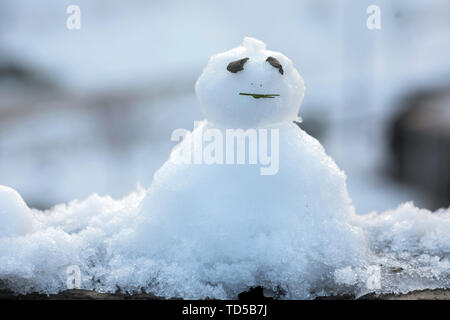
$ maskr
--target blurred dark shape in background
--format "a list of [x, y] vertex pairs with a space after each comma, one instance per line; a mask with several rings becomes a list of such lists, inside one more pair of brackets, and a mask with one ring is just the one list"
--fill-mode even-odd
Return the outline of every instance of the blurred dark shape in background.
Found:
[[450, 200], [450, 85], [442, 88], [420, 92], [416, 92], [404, 99], [402, 110], [394, 119], [392, 127], [392, 137], [391, 144], [393, 155], [393, 175], [404, 183], [417, 185], [426, 193], [431, 201], [432, 209], [449, 206]]
[[3, 81], [7, 81], [11, 83], [17, 83], [14, 85], [31, 88], [35, 87], [46, 88], [51, 84], [47, 80], [42, 78], [41, 74], [35, 72], [27, 68], [23, 65], [12, 62], [8, 63], [5, 61], [1, 61], [0, 68], [0, 79]]

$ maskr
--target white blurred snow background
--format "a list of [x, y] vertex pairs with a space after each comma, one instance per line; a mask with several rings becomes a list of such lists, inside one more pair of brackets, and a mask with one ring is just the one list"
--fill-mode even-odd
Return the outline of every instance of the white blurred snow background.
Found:
[[[146, 188], [150, 185], [154, 171], [166, 160], [174, 143], [170, 141], [170, 133], [177, 128], [192, 129], [194, 120], [202, 119], [194, 93], [194, 83], [211, 55], [238, 46], [246, 35], [262, 39], [270, 50], [280, 51], [292, 59], [308, 85], [301, 112], [306, 130], [319, 139], [328, 152], [348, 175], [348, 188], [358, 213], [386, 210], [411, 199], [420, 207], [433, 208], [432, 194], [409, 184], [397, 182], [389, 176], [388, 128], [394, 117], [402, 107], [401, 99], [419, 90], [435, 89], [450, 84], [450, 4], [447, 0], [345, 1], [200, 1], [190, 2], [168, 1], [87, 1], [17, 0], [0, 2], [0, 184], [10, 186], [19, 192], [30, 207], [47, 208], [61, 202], [84, 198], [93, 193], [122, 197], [134, 189], [138, 181]], [[375, 3], [381, 7], [381, 30], [371, 31], [366, 28], [366, 7]], [[66, 29], [66, 9], [71, 3], [81, 7], [81, 30]], [[447, 98], [445, 108], [450, 108]]]

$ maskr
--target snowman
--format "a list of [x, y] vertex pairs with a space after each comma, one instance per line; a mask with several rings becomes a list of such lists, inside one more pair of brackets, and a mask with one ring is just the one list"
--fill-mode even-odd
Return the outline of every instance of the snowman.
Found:
[[[436, 248], [446, 248], [448, 216], [417, 209], [408, 204], [385, 214], [356, 215], [346, 188], [345, 175], [327, 154], [319, 142], [294, 124], [305, 92], [304, 81], [288, 58], [280, 53], [267, 50], [264, 43], [252, 38], [245, 38], [241, 46], [212, 57], [196, 83], [196, 91], [205, 119], [195, 124], [192, 132], [181, 131], [172, 136], [184, 138], [173, 150], [169, 158], [156, 173], [149, 189], [136, 192], [121, 200], [94, 195], [81, 202], [76, 201], [44, 211], [29, 208], [15, 190], [0, 185], [0, 280], [7, 279], [16, 292], [58, 292], [66, 289], [67, 267], [78, 266], [85, 288], [113, 292], [119, 289], [130, 292], [145, 290], [159, 296], [198, 299], [210, 298], [229, 299], [250, 287], [261, 286], [279, 297], [291, 299], [333, 295], [351, 292], [358, 295], [380, 289], [383, 274], [383, 284], [397, 292], [417, 287], [445, 287], [448, 274], [445, 256], [436, 264]], [[411, 268], [408, 278], [416, 272], [421, 277], [416, 284], [389, 275], [385, 267]], [[422, 272], [431, 267], [436, 276], [432, 279]], [[418, 261], [407, 258], [419, 255], [426, 257]]]
[[[309, 298], [318, 295], [325, 288], [336, 287], [336, 270], [341, 270], [347, 280], [368, 261], [362, 231], [353, 223], [355, 215], [346, 186], [345, 175], [325, 152], [320, 143], [294, 124], [305, 92], [304, 81], [288, 58], [281, 53], [267, 50], [263, 42], [247, 37], [239, 47], [212, 57], [196, 83], [196, 91], [205, 119], [194, 125], [194, 130], [185, 134], [183, 139], [173, 150], [169, 158], [155, 174], [151, 185], [144, 197], [132, 195], [122, 201], [96, 197], [65, 207], [55, 207], [56, 219], [53, 223], [51, 215], [28, 208], [18, 193], [11, 188], [0, 186], [0, 238], [4, 243], [0, 261], [23, 261], [5, 265], [7, 274], [25, 274], [30, 278], [29, 270], [36, 270], [36, 274], [50, 274], [50, 279], [70, 264], [81, 265], [83, 273], [93, 276], [102, 275], [103, 290], [117, 290], [116, 286], [147, 289], [158, 295], [196, 299], [210, 298], [235, 298], [238, 293], [255, 286], [261, 286], [285, 298]], [[54, 253], [51, 266], [39, 259], [42, 252]], [[74, 235], [70, 221], [77, 221], [86, 228]], [[24, 251], [19, 254], [7, 250], [13, 243]], [[58, 212], [61, 216], [68, 215], [68, 225], [58, 222]], [[85, 220], [86, 211], [93, 216]], [[67, 256], [66, 251], [76, 253]]]
[[[227, 298], [251, 286], [261, 285], [267, 288], [288, 290], [290, 297], [308, 297], [316, 283], [333, 282], [333, 269], [360, 267], [365, 255], [361, 230], [352, 226], [351, 222], [354, 212], [346, 186], [345, 175], [325, 152], [320, 143], [294, 124], [305, 92], [304, 81], [288, 58], [281, 53], [267, 50], [263, 42], [246, 36], [239, 47], [211, 57], [195, 86], [205, 120], [195, 126], [173, 150], [167, 162], [155, 173], [153, 182], [141, 206], [142, 214], [137, 233], [143, 254], [176, 267], [178, 276], [197, 279], [199, 288], [203, 285], [223, 289]], [[271, 150], [271, 159], [278, 158], [278, 167], [269, 174], [261, 174], [261, 162], [226, 162], [226, 153], [239, 151], [236, 144], [228, 149], [228, 140], [211, 146], [211, 140], [226, 137], [229, 129], [240, 129], [248, 134], [241, 139], [247, 141], [243, 151], [248, 158], [255, 149]], [[213, 153], [213, 161], [195, 161], [198, 149]], [[271, 136], [277, 139], [258, 139], [249, 142], [252, 131], [256, 135]], [[190, 282], [189, 293], [195, 285]]]

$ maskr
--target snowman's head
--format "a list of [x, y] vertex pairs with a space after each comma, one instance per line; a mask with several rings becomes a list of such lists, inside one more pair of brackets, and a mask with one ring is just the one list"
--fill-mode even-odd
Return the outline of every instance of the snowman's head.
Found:
[[291, 121], [297, 118], [298, 111], [304, 96], [305, 88], [303, 79], [294, 67], [292, 61], [281, 53], [267, 50], [264, 43], [253, 38], [245, 37], [241, 46], [211, 57], [206, 67], [196, 83], [196, 93], [200, 101], [202, 111], [207, 120], [220, 126], [231, 128], [245, 128], [265, 126], [285, 121]]

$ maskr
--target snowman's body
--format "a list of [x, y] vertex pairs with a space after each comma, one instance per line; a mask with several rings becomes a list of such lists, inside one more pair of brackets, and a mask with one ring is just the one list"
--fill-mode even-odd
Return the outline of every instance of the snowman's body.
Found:
[[[300, 290], [297, 297], [304, 297], [309, 289], [303, 285], [295, 285], [305, 281], [313, 283], [312, 274], [321, 275], [324, 283], [334, 276], [329, 271], [340, 267], [357, 266], [362, 260], [361, 232], [350, 225], [353, 210], [345, 183], [345, 175], [327, 155], [320, 143], [294, 124], [304, 93], [303, 80], [293, 67], [291, 61], [282, 54], [265, 50], [264, 43], [246, 37], [243, 46], [213, 57], [197, 82], [196, 88], [206, 119], [173, 150], [169, 159], [156, 173], [151, 187], [142, 205], [144, 220], [141, 224], [142, 241], [147, 241], [146, 253], [158, 259], [170, 260], [179, 265], [189, 265], [187, 273], [202, 274], [202, 283], [220, 283], [236, 288], [236, 284], [242, 283], [242, 289], [249, 285], [262, 284], [268, 286], [289, 283]], [[262, 175], [260, 164], [181, 163], [187, 154], [193, 154], [198, 145], [201, 140], [205, 149], [210, 141], [203, 141], [204, 133], [212, 129], [226, 137], [225, 131], [230, 128], [277, 130], [279, 135], [279, 168], [275, 174]], [[237, 73], [226, 69], [230, 62], [249, 57]], [[283, 72], [266, 61], [269, 56], [276, 58]], [[266, 99], [258, 95], [274, 94]], [[246, 144], [247, 157], [251, 147]], [[246, 95], [240, 93], [255, 94], [256, 98]], [[323, 268], [323, 273], [317, 273], [317, 268]], [[296, 297], [295, 289], [289, 291]]]

